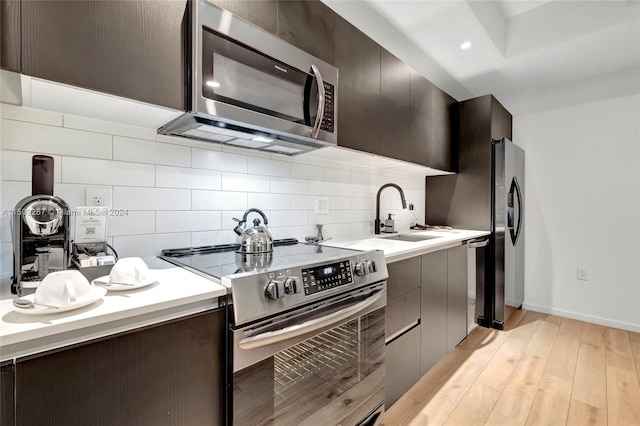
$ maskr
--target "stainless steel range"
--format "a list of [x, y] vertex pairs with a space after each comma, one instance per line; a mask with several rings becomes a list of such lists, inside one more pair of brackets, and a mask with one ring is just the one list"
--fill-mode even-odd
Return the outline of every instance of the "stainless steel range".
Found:
[[275, 241], [273, 252], [256, 254], [260, 258], [247, 258], [248, 254], [235, 252], [236, 246], [163, 251], [164, 259], [201, 274], [217, 277], [230, 291], [231, 297], [228, 334], [230, 379], [228, 386], [228, 424], [243, 425], [273, 424], [280, 425], [374, 425], [384, 409], [384, 354], [386, 290], [387, 269], [383, 253], [379, 251], [365, 252], [299, 243], [295, 240]]

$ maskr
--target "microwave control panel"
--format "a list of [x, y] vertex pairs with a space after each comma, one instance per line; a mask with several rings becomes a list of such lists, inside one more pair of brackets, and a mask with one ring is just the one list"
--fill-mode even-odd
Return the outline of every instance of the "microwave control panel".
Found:
[[302, 269], [302, 277], [304, 292], [306, 296], [314, 294], [319, 292], [329, 290], [344, 285], [351, 284], [353, 281], [350, 264], [348, 260], [337, 263], [310, 268]]
[[335, 91], [333, 85], [324, 81], [323, 83], [325, 91], [324, 110], [324, 115], [321, 124], [320, 129], [334, 134], [334, 95]]

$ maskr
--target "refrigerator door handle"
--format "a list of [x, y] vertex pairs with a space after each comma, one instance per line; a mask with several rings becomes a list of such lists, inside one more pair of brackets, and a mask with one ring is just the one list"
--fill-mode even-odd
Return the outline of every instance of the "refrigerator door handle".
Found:
[[[507, 196], [507, 228], [509, 231], [512, 243], [515, 247], [519, 237], [522, 224], [522, 197], [520, 187], [516, 177], [514, 176], [512, 180], [509, 192]], [[517, 225], [514, 230], [514, 221], [515, 211], [514, 194], [516, 196], [518, 209], [517, 214]]]

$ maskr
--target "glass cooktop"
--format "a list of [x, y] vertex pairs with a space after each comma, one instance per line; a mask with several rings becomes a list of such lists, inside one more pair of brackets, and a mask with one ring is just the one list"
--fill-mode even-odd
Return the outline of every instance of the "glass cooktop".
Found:
[[180, 249], [163, 250], [161, 258], [176, 265], [188, 268], [209, 276], [218, 278], [239, 273], [252, 272], [266, 272], [280, 269], [290, 266], [297, 266], [354, 255], [360, 251], [302, 243], [294, 239], [274, 241], [274, 248], [272, 253], [263, 253], [252, 255], [234, 252], [238, 246], [234, 244]]

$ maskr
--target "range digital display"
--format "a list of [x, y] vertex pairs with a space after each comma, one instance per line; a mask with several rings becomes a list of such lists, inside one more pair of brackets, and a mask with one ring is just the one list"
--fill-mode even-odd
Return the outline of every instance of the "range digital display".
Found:
[[307, 296], [344, 285], [352, 283], [353, 281], [351, 269], [349, 260], [337, 263], [311, 268], [302, 269], [302, 277], [304, 292]]

